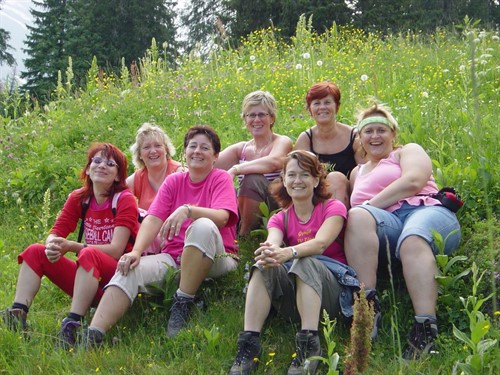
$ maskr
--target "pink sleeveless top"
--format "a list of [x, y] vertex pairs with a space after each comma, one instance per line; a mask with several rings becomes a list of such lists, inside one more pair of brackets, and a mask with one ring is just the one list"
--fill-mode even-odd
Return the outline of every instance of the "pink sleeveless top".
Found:
[[[396, 156], [399, 150], [395, 150], [385, 159], [380, 160], [378, 164], [368, 173], [363, 173], [364, 164], [358, 165], [358, 171], [351, 196], [351, 207], [362, 204], [363, 202], [372, 198], [394, 181], [401, 177], [402, 173], [400, 163]], [[391, 213], [399, 208], [406, 202], [413, 206], [418, 206], [422, 204], [427, 206], [440, 205], [439, 201], [428, 196], [411, 196], [400, 200], [391, 206], [385, 209]], [[436, 193], [438, 189], [432, 175], [427, 183], [418, 194], [423, 194]]]

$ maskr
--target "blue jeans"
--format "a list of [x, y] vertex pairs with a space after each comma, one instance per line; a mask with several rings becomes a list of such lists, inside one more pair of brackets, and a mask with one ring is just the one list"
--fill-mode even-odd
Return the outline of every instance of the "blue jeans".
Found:
[[451, 254], [458, 246], [460, 242], [460, 226], [455, 214], [446, 208], [441, 206], [414, 206], [404, 203], [401, 207], [393, 212], [389, 212], [383, 209], [368, 205], [356, 206], [366, 210], [371, 214], [376, 223], [379, 242], [379, 253], [386, 253], [388, 247], [391, 257], [399, 258], [399, 253], [401, 244], [407, 237], [416, 235], [424, 239], [430, 246], [435, 255], [439, 253], [433, 234], [433, 230], [440, 234], [444, 242], [444, 253], [447, 255]]

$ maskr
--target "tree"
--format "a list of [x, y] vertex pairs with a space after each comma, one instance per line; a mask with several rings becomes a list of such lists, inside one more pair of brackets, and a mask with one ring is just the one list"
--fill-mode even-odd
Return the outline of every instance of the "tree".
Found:
[[122, 57], [128, 67], [133, 61], [143, 58], [154, 37], [159, 46], [166, 45], [167, 59], [172, 63], [175, 59], [178, 47], [175, 37], [174, 15], [173, 8], [175, 3], [162, 0], [79, 0], [72, 11], [73, 22], [74, 26], [70, 32], [68, 47], [73, 54], [78, 54], [88, 68], [93, 57], [96, 56], [99, 65], [115, 72], [119, 71], [121, 67]]
[[[7, 43], [10, 39], [10, 33], [4, 29], [0, 27], [0, 64], [6, 63], [7, 65], [11, 66], [15, 64], [15, 60], [13, 56], [8, 50], [13, 48]], [[0, 8], [1, 10], [1, 6], [2, 0], [0, 0]]]
[[181, 11], [180, 18], [182, 27], [181, 30], [181, 37], [183, 38], [182, 47], [188, 53], [198, 45], [200, 46], [201, 53], [211, 50], [216, 44], [223, 45], [227, 42], [228, 37], [227, 30], [223, 21], [229, 19], [228, 12], [222, 0], [191, 0]]
[[43, 1], [32, 0], [36, 7], [29, 10], [33, 16], [33, 26], [28, 26], [28, 34], [24, 44], [28, 47], [24, 51], [28, 56], [24, 63], [27, 71], [21, 72], [21, 77], [27, 79], [24, 88], [30, 90], [32, 94], [42, 99], [47, 99], [49, 94], [56, 88], [58, 71], [64, 72], [66, 68], [68, 60], [68, 56], [66, 52], [68, 9], [68, 2], [72, 0], [41, 0]]

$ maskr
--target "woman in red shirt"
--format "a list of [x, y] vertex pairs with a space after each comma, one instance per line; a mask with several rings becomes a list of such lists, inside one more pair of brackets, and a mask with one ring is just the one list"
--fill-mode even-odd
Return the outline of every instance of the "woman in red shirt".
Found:
[[[123, 253], [131, 250], [138, 228], [138, 211], [135, 197], [126, 187], [127, 167], [126, 157], [116, 146], [106, 143], [96, 143], [90, 149], [87, 156], [87, 162], [80, 174], [84, 186], [71, 192], [44, 244], [32, 244], [18, 256], [18, 262], [21, 264], [13, 306], [3, 311], [3, 319], [11, 329], [27, 329], [26, 318], [30, 307], [41, 285], [41, 279], [44, 275], [72, 298], [70, 313], [63, 321], [59, 335], [61, 346], [68, 348], [75, 344], [76, 331], [80, 328], [84, 316], [91, 305], [99, 301], [102, 295], [102, 289], [109, 281], [115, 272], [118, 260]], [[80, 219], [83, 219], [84, 242], [80, 243], [66, 238], [70, 233], [74, 232]], [[76, 261], [67, 256], [66, 253], [74, 253], [78, 256]], [[112, 204], [113, 198], [119, 194], [115, 209]]]

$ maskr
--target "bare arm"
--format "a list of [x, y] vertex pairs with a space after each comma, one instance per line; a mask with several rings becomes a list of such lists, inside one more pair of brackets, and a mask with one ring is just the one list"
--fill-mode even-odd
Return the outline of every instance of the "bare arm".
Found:
[[310, 140], [306, 132], [301, 132], [295, 144], [294, 149], [295, 150], [303, 150], [310, 151], [311, 147], [310, 146]]
[[268, 156], [265, 156], [251, 161], [247, 161], [232, 167], [234, 168], [229, 171], [231, 175], [261, 174], [273, 172], [283, 168], [283, 159], [292, 149], [293, 145], [291, 139], [286, 136], [278, 135], [273, 144], [272, 149]]
[[430, 158], [420, 145], [411, 143], [404, 146], [399, 153], [400, 164], [402, 172], [402, 176], [393, 182], [370, 200], [370, 204], [380, 208], [386, 208], [405, 198], [413, 196], [423, 189], [430, 178], [432, 173], [432, 163]]
[[134, 192], [134, 184], [135, 172], [131, 174], [131, 175], [127, 177], [126, 182], [127, 187], [131, 190], [130, 191]]
[[244, 145], [247, 142], [241, 142], [228, 146], [227, 148], [220, 152], [219, 156], [215, 163], [215, 167], [220, 169], [229, 170], [233, 166], [239, 162]]

